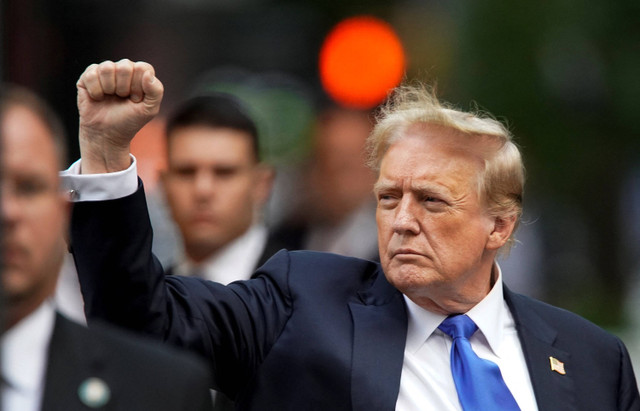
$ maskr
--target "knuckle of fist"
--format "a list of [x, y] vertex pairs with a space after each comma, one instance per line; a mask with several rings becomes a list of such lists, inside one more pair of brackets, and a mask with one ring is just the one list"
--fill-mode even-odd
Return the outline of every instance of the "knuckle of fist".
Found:
[[110, 62], [104, 62], [100, 64], [97, 68], [99, 75], [107, 76], [111, 75], [115, 72], [116, 68], [115, 64], [114, 63], [109, 61]]
[[91, 70], [87, 70], [84, 75], [85, 80], [90, 81], [91, 81], [97, 78], [98, 76], [97, 68], [95, 68]]
[[115, 71], [116, 75], [120, 77], [127, 77], [131, 75], [132, 71], [132, 70], [130, 67], [126, 66], [116, 66]]

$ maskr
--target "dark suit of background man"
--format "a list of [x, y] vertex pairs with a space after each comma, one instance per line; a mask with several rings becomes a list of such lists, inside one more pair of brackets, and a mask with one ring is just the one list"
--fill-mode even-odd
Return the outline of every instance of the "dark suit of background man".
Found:
[[[210, 359], [217, 388], [236, 399], [239, 409], [390, 410], [456, 410], [461, 409], [449, 362], [451, 339], [437, 328], [450, 315], [465, 313], [480, 329], [469, 339], [474, 351], [497, 364], [508, 389], [521, 410], [639, 410], [640, 396], [626, 349], [620, 340], [578, 316], [512, 292], [503, 286], [501, 270], [494, 260], [499, 250], [510, 245], [521, 212], [524, 177], [521, 157], [507, 130], [493, 119], [443, 106], [421, 86], [399, 88], [381, 111], [369, 141], [371, 148], [370, 162], [379, 175], [375, 185], [380, 263], [316, 252], [279, 252], [260, 268], [255, 279], [226, 286], [197, 279], [165, 275], [150, 251], [151, 235], [142, 185], [137, 181], [127, 145], [137, 130], [156, 113], [164, 89], [150, 68], [125, 60], [90, 66], [79, 79], [80, 140], [82, 149], [81, 175], [66, 177], [72, 185], [75, 179], [94, 181], [80, 190], [72, 219], [72, 242], [90, 321], [101, 318], [199, 352]], [[92, 184], [105, 189], [109, 179], [121, 177], [126, 184], [117, 183], [111, 200], [90, 201]], [[124, 171], [90, 177], [83, 174]]]
[[32, 93], [13, 87], [4, 87], [0, 92], [0, 127], [2, 142], [2, 170], [2, 288], [4, 292], [3, 331], [1, 339], [2, 411], [62, 410], [66, 411], [96, 409], [109, 410], [211, 410], [211, 404], [208, 392], [208, 371], [192, 358], [149, 342], [144, 343], [121, 332], [103, 327], [88, 329], [69, 320], [57, 313], [52, 298], [66, 248], [64, 241], [68, 226], [70, 207], [66, 196], [60, 186], [58, 172], [64, 161], [64, 143], [62, 130], [53, 112]]

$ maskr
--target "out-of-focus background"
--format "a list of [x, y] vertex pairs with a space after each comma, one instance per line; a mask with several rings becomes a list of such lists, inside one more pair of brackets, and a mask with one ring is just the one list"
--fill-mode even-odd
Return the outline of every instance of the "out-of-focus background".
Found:
[[[327, 34], [343, 19], [367, 14], [385, 22], [396, 32], [404, 50], [406, 79], [419, 79], [436, 85], [441, 98], [466, 109], [476, 106], [506, 121], [522, 147], [528, 172], [524, 221], [519, 234], [520, 243], [502, 265], [506, 281], [514, 289], [576, 312], [623, 337], [634, 357], [640, 353], [640, 79], [640, 3], [636, 0], [565, 0], [530, 2], [460, 0], [446, 1], [410, 0], [152, 0], [0, 0], [1, 80], [24, 85], [41, 94], [56, 108], [68, 128], [71, 159], [78, 158], [75, 81], [89, 63], [126, 58], [152, 63], [166, 90], [163, 113], [185, 97], [200, 90], [226, 90], [249, 99], [266, 140], [261, 148], [280, 173], [268, 212], [268, 222], [275, 225], [291, 216], [298, 200], [298, 175], [313, 149], [312, 135], [321, 111], [336, 102], [323, 89], [318, 67], [320, 51]], [[153, 190], [157, 169], [162, 167], [161, 120], [147, 128], [137, 144], [149, 192]], [[171, 234], [159, 237], [158, 249], [172, 250]], [[155, 216], [156, 232], [172, 232]]]

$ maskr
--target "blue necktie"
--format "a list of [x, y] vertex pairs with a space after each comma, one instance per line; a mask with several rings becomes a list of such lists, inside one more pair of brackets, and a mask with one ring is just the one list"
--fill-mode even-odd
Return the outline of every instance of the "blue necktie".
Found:
[[464, 411], [487, 411], [510, 410], [520, 410], [514, 398], [503, 380], [499, 367], [495, 363], [478, 357], [472, 349], [469, 339], [478, 328], [476, 324], [466, 315], [457, 315], [449, 317], [442, 322], [438, 328], [445, 333], [452, 337], [453, 341], [450, 358], [452, 374], [460, 402]]

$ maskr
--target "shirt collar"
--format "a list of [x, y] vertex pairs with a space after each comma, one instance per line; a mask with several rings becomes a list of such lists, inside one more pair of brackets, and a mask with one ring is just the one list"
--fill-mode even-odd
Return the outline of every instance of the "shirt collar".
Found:
[[404, 294], [403, 296], [406, 304], [408, 315], [408, 323], [406, 349], [414, 354], [437, 328], [446, 317], [445, 315], [435, 313], [427, 310], [419, 306]]
[[198, 265], [184, 257], [182, 261], [176, 266], [175, 273], [179, 275], [188, 275], [197, 269], [202, 272], [203, 277], [210, 280], [226, 284], [236, 280], [249, 279], [255, 270], [256, 266], [265, 247], [268, 235], [267, 228], [262, 224], [254, 224], [243, 234]]
[[500, 344], [503, 339], [505, 324], [507, 319], [506, 308], [503, 292], [502, 274], [498, 263], [493, 263], [498, 274], [495, 284], [487, 296], [466, 313], [477, 325], [479, 330], [486, 339], [494, 354], [498, 355]]
[[[505, 322], [512, 318], [506, 312], [507, 308], [503, 294], [502, 274], [499, 265], [495, 262], [495, 267], [498, 275], [493, 287], [484, 299], [466, 313], [476, 324], [488, 343], [493, 352], [498, 356], [500, 343], [503, 337]], [[404, 297], [408, 314], [408, 328], [406, 349], [415, 353], [433, 333], [446, 317], [445, 315], [434, 313], [419, 306], [405, 295]]]
[[1, 368], [3, 377], [11, 388], [26, 395], [35, 395], [42, 390], [47, 362], [49, 343], [52, 335], [55, 322], [55, 311], [53, 301], [47, 300], [34, 311], [6, 332], [0, 339], [2, 350], [2, 361]]

